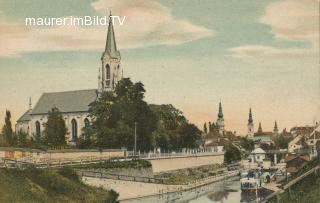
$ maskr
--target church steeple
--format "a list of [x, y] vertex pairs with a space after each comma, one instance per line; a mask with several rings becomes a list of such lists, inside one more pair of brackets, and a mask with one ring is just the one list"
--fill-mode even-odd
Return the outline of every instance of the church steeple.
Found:
[[252, 111], [250, 107], [249, 111], [249, 115], [247, 127], [248, 127], [248, 134], [247, 134], [249, 138], [253, 138], [254, 134], [254, 124], [253, 122]]
[[278, 130], [277, 121], [275, 121], [274, 127], [273, 131], [274, 135], [278, 135], [279, 131]]
[[110, 11], [108, 29], [106, 42], [105, 49], [101, 57], [102, 67], [98, 77], [99, 83], [98, 88], [100, 93], [106, 91], [114, 91], [115, 87], [120, 80], [122, 79], [123, 75], [123, 71], [120, 65], [121, 63], [121, 57], [120, 53], [117, 49], [113, 24], [111, 12]]
[[218, 118], [223, 118], [223, 114], [222, 109], [221, 100], [219, 103], [219, 109]]
[[113, 25], [113, 22], [111, 16], [111, 10], [110, 12], [109, 19], [108, 30], [106, 43], [105, 50], [104, 54], [108, 54], [111, 58], [120, 58], [120, 53], [117, 49], [115, 37]]
[[29, 97], [29, 110], [32, 110], [32, 104], [31, 97]]
[[263, 131], [262, 132], [261, 122], [259, 122], [258, 133], [262, 133]]
[[253, 123], [252, 112], [251, 107], [249, 110], [249, 115], [248, 124], [249, 124]]
[[224, 132], [224, 118], [222, 110], [222, 105], [220, 100], [219, 105], [219, 110], [218, 117], [216, 122], [216, 126], [220, 133], [223, 134]]

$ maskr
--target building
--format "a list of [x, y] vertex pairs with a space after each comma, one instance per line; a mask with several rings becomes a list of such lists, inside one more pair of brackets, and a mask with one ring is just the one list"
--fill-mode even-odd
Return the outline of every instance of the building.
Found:
[[287, 172], [291, 173], [295, 173], [296, 172], [307, 164], [310, 160], [310, 156], [307, 154], [301, 155], [297, 155], [289, 154], [285, 157], [285, 161], [287, 168]]
[[253, 122], [252, 111], [250, 107], [249, 112], [249, 117], [247, 127], [248, 127], [248, 131], [247, 135], [249, 139], [253, 139], [254, 135], [254, 124]]
[[22, 131], [26, 133], [30, 136], [40, 136], [44, 129], [44, 125], [47, 121], [49, 111], [55, 107], [61, 112], [68, 130], [67, 139], [68, 143], [75, 143], [75, 142], [81, 133], [83, 128], [90, 123], [90, 119], [88, 116], [89, 105], [98, 99], [100, 93], [107, 91], [113, 91], [117, 83], [122, 79], [123, 75], [121, 64], [121, 58], [120, 53], [117, 48], [112, 21], [111, 18], [109, 21], [107, 37], [105, 49], [101, 57], [101, 68], [99, 68], [98, 85], [98, 89], [78, 90], [62, 92], [57, 92], [43, 93], [36, 105], [32, 109], [31, 99], [29, 103], [29, 108], [17, 121], [16, 128], [16, 132]]
[[275, 121], [273, 132], [273, 133], [275, 136], [279, 135], [278, 124], [277, 126], [277, 121]]
[[219, 132], [219, 133], [223, 134], [225, 130], [224, 119], [223, 113], [222, 110], [222, 105], [220, 101], [219, 104], [219, 111], [216, 123], [216, 126]]
[[258, 163], [262, 163], [263, 161], [266, 157], [266, 153], [263, 149], [259, 148], [254, 149], [251, 153], [250, 156], [250, 158], [251, 158], [253, 162]]

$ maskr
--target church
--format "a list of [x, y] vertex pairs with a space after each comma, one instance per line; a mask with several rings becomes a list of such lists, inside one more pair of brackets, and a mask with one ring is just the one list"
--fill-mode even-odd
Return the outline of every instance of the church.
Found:
[[44, 125], [47, 121], [48, 113], [52, 108], [57, 107], [62, 114], [68, 131], [67, 136], [67, 142], [71, 144], [76, 142], [77, 138], [81, 135], [83, 127], [90, 124], [90, 119], [88, 111], [91, 103], [97, 100], [99, 94], [105, 91], [114, 91], [116, 85], [123, 77], [123, 73], [121, 65], [121, 58], [120, 53], [117, 49], [113, 25], [112, 20], [109, 20], [107, 37], [106, 42], [105, 49], [101, 57], [101, 70], [99, 67], [98, 85], [98, 89], [78, 90], [62, 92], [57, 92], [43, 93], [34, 107], [32, 107], [30, 98], [29, 104], [29, 108], [17, 121], [16, 128], [16, 132], [25, 132], [31, 137], [40, 136], [44, 130]]

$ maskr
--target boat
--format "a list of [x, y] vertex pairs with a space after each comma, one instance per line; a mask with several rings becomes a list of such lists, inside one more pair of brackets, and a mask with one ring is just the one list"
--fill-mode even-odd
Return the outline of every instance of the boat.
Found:
[[242, 192], [254, 192], [259, 189], [261, 188], [261, 183], [260, 179], [256, 179], [255, 177], [247, 177], [249, 178], [244, 178], [240, 179], [241, 189]]
[[241, 189], [242, 192], [255, 192], [261, 188], [263, 182], [261, 178], [261, 174], [258, 172], [251, 170], [246, 173], [244, 173], [242, 174], [242, 178], [240, 179]]

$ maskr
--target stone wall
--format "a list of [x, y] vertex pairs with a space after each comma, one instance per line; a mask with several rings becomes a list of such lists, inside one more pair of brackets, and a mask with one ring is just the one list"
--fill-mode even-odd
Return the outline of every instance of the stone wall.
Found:
[[153, 171], [154, 173], [158, 173], [167, 171], [176, 170], [180, 169], [197, 167], [206, 165], [217, 164], [223, 164], [224, 162], [224, 154], [219, 154], [215, 155], [204, 155], [185, 157], [174, 157], [166, 158], [154, 159], [148, 160], [151, 162]]

